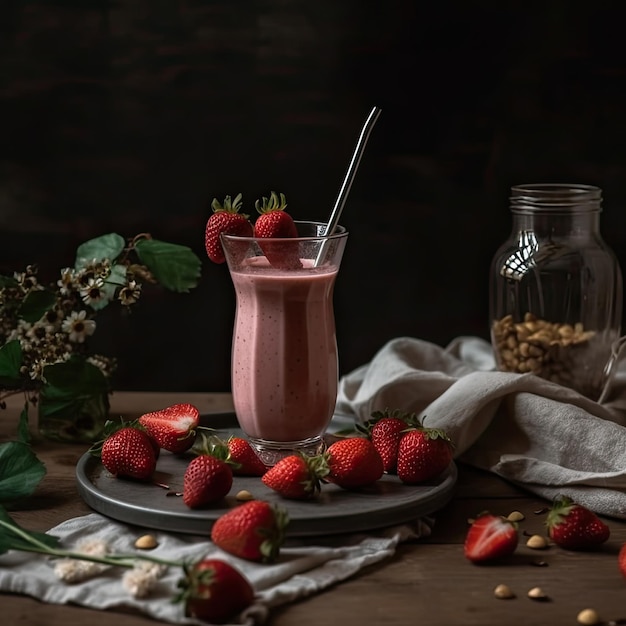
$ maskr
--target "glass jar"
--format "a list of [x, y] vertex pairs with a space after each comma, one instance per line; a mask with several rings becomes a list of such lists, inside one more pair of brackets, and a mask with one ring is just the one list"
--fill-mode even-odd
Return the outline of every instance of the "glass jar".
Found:
[[573, 389], [594, 400], [601, 396], [611, 360], [612, 346], [619, 339], [622, 313], [622, 278], [618, 260], [600, 235], [601, 189], [593, 186], [562, 184], [530, 184], [512, 187], [510, 206], [513, 222], [510, 237], [500, 246], [493, 259], [490, 274], [490, 318], [491, 340], [499, 370], [521, 373], [531, 373]]

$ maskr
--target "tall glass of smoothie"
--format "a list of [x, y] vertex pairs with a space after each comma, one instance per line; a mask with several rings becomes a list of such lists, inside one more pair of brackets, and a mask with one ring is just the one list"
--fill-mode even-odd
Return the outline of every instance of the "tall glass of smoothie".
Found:
[[264, 462], [271, 466], [281, 458], [296, 451], [314, 455], [319, 451], [335, 407], [338, 381], [338, 361], [333, 302], [333, 291], [348, 233], [339, 225], [331, 236], [322, 236], [325, 224], [312, 222], [296, 222], [299, 237], [288, 239], [263, 239], [222, 234], [221, 239], [236, 294], [236, 310], [232, 348], [231, 382], [234, 405], [239, 425]]

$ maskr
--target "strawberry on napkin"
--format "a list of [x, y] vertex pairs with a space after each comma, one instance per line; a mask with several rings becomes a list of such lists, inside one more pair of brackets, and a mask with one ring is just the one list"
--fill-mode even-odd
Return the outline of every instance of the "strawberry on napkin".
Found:
[[459, 337], [446, 348], [414, 338], [403, 337], [387, 342], [371, 361], [341, 378], [334, 424], [341, 428], [348, 422], [366, 422], [373, 412], [389, 408], [418, 413], [430, 427], [445, 430], [455, 445], [455, 459], [488, 470], [549, 500], [564, 494], [600, 514], [626, 519], [626, 411], [626, 386], [620, 386], [619, 371], [610, 403], [599, 404], [567, 388], [529, 374], [519, 374], [496, 371], [490, 343], [475, 337]]
[[[270, 608], [306, 597], [348, 578], [363, 568], [393, 555], [398, 543], [430, 535], [430, 520], [425, 519], [391, 528], [368, 534], [341, 535], [305, 540], [290, 539], [281, 549], [280, 559], [270, 564], [253, 562], [231, 556], [206, 538], [153, 531], [158, 545], [150, 554], [166, 560], [196, 559], [200, 556], [212, 557], [227, 561], [247, 577], [255, 592], [255, 600], [234, 623], [251, 625], [264, 623], [268, 618]], [[74, 582], [63, 582], [55, 573], [55, 561], [41, 556], [22, 552], [10, 552], [0, 556], [0, 591], [33, 596], [41, 601], [56, 604], [75, 604], [102, 610], [140, 612], [162, 622], [177, 624], [207, 624], [197, 619], [184, 616], [180, 605], [172, 602], [178, 591], [177, 584], [181, 577], [179, 568], [168, 568], [158, 581], [158, 586], [146, 597], [136, 597], [125, 588], [119, 568], [105, 569], [88, 578]], [[130, 554], [134, 552], [134, 541], [147, 530], [116, 522], [99, 514], [94, 513], [66, 521], [49, 530], [48, 534], [58, 537], [65, 548], [73, 548], [88, 539], [106, 544], [112, 554]]]

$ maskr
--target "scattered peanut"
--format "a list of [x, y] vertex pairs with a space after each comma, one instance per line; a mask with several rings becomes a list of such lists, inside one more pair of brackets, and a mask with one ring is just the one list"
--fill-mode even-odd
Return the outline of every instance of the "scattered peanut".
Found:
[[241, 490], [237, 492], [236, 496], [235, 496], [238, 501], [246, 501], [253, 500], [254, 496], [249, 491], [245, 490]]
[[547, 548], [548, 544], [546, 538], [541, 535], [536, 534], [529, 537], [526, 543], [526, 546], [532, 549], [543, 549]]
[[135, 547], [139, 549], [148, 550], [155, 548], [158, 544], [155, 537], [149, 534], [141, 536], [135, 541]]
[[525, 518], [524, 514], [519, 511], [513, 511], [507, 516], [507, 520], [511, 521], [512, 522], [518, 522], [524, 520]]
[[543, 590], [539, 587], [535, 587], [531, 589], [530, 589], [527, 594], [529, 598], [530, 598], [534, 600], [546, 600], [547, 596]]
[[580, 612], [577, 617], [577, 622], [585, 626], [593, 626], [601, 623], [600, 617], [596, 611], [592, 609], [588, 608], [581, 611]]
[[515, 597], [515, 595], [512, 591], [506, 584], [500, 584], [495, 587], [494, 592], [495, 597], [501, 599], [510, 599]]

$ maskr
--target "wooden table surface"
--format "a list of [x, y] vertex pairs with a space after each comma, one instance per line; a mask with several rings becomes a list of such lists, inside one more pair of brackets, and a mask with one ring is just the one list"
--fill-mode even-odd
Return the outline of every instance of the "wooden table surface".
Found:
[[[490, 474], [460, 465], [458, 485], [453, 499], [438, 513], [431, 537], [401, 545], [392, 558], [368, 568], [346, 581], [309, 598], [273, 610], [268, 623], [279, 626], [317, 626], [321, 624], [384, 624], [388, 626], [409, 624], [501, 626], [506, 624], [535, 625], [576, 625], [578, 612], [586, 608], [594, 608], [606, 624], [626, 624], [626, 582], [617, 569], [617, 552], [626, 539], [626, 522], [610, 519], [611, 538], [600, 550], [588, 553], [565, 551], [553, 545], [543, 551], [532, 550], [525, 546], [526, 534], [544, 533], [545, 508], [549, 503], [536, 496], [519, 490]], [[17, 522], [29, 529], [43, 531], [67, 519], [90, 512], [77, 493], [74, 474], [76, 462], [86, 449], [84, 445], [36, 442], [36, 452], [47, 467], [47, 474], [33, 497], [12, 513]], [[146, 626], [156, 622], [144, 616], [96, 611], [80, 607], [48, 605], [28, 597], [0, 594], [4, 622], [10, 625], [31, 626], [110, 626]], [[463, 543], [469, 519], [485, 509], [504, 516], [517, 509], [526, 517], [520, 524], [521, 540], [515, 556], [506, 564], [476, 566], [463, 557]], [[228, 411], [233, 408], [229, 394], [119, 393], [112, 395], [112, 414], [135, 415], [183, 401], [195, 404], [202, 413]], [[14, 437], [20, 399], [0, 415], [0, 442]], [[495, 599], [493, 591], [500, 582], [507, 585], [518, 595], [510, 600]], [[529, 589], [540, 586], [549, 597], [549, 601], [539, 602], [526, 597]]]

